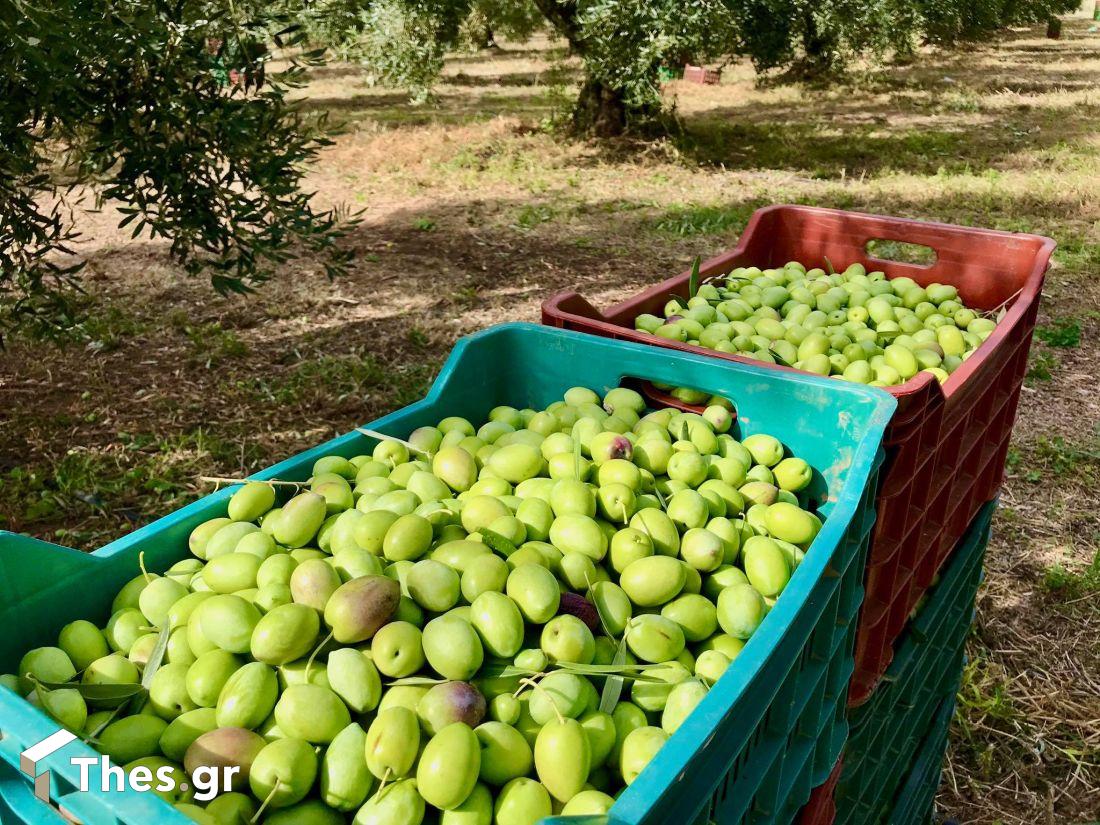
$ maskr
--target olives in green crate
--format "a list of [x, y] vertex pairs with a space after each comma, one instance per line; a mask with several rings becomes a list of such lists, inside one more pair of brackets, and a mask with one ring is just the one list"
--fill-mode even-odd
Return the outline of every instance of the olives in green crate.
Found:
[[200, 707], [181, 714], [171, 721], [161, 734], [158, 743], [160, 751], [170, 760], [179, 763], [183, 762], [187, 751], [191, 744], [202, 735], [217, 728], [215, 710], [211, 707]]
[[486, 710], [486, 700], [478, 688], [468, 682], [450, 681], [430, 687], [418, 702], [416, 711], [425, 732], [430, 735], [434, 735], [447, 726], [455, 722], [461, 722], [472, 728], [476, 727], [484, 718]]
[[251, 655], [255, 660], [272, 665], [282, 665], [300, 658], [311, 650], [317, 638], [320, 628], [320, 620], [316, 610], [305, 605], [292, 603], [273, 608], [261, 618], [254, 628], [250, 642]]
[[278, 696], [278, 682], [274, 670], [260, 662], [249, 662], [229, 675], [218, 695], [216, 706], [217, 719], [219, 727], [237, 727], [256, 729], [274, 709]]
[[351, 712], [358, 714], [368, 713], [377, 707], [381, 699], [383, 689], [377, 668], [369, 653], [353, 648], [340, 648], [329, 653], [325, 671], [329, 686], [343, 702]]
[[470, 679], [480, 668], [484, 659], [484, 650], [479, 637], [471, 624], [463, 619], [446, 614], [432, 620], [425, 625], [422, 635], [422, 643], [425, 657], [429, 666], [438, 674], [448, 679], [464, 681]]
[[262, 737], [249, 730], [233, 727], [221, 727], [198, 736], [187, 749], [183, 762], [188, 773], [194, 775], [198, 768], [215, 768], [219, 770], [232, 767], [238, 769], [232, 776], [232, 783], [229, 790], [237, 791], [247, 786], [252, 766], [257, 756], [265, 748], [266, 743]]
[[266, 744], [254, 758], [249, 775], [249, 787], [256, 798], [267, 802], [269, 808], [282, 808], [301, 801], [312, 789], [318, 770], [318, 759], [313, 747], [306, 740], [291, 738], [282, 738]]
[[684, 565], [677, 559], [661, 555], [638, 559], [628, 565], [622, 572], [619, 584], [633, 603], [642, 607], [654, 607], [672, 600], [683, 589], [687, 575]]
[[330, 627], [336, 641], [343, 644], [363, 642], [370, 639], [378, 629], [390, 620], [397, 608], [401, 592], [399, 584], [386, 576], [370, 575], [347, 581], [333, 591], [323, 607], [325, 623]]
[[425, 802], [418, 790], [415, 780], [407, 779], [386, 785], [368, 799], [355, 815], [352, 825], [419, 825], [423, 820], [425, 813]]
[[417, 790], [427, 803], [442, 810], [457, 808], [472, 792], [479, 776], [481, 752], [477, 737], [469, 726], [459, 721], [445, 727], [429, 740], [418, 762], [416, 773]]
[[475, 730], [481, 752], [479, 774], [480, 780], [495, 788], [506, 784], [513, 779], [526, 775], [531, 771], [533, 764], [533, 753], [531, 747], [519, 731], [510, 725], [497, 721], [490, 721], [477, 726]]
[[629, 786], [637, 778], [667, 740], [668, 734], [661, 728], [649, 726], [635, 728], [627, 734], [623, 741], [619, 758], [621, 774], [624, 782]]
[[735, 584], [722, 590], [718, 597], [717, 614], [718, 623], [726, 633], [737, 639], [747, 640], [755, 631], [767, 613], [767, 606], [761, 594], [750, 584]]
[[643, 662], [658, 663], [673, 660], [685, 649], [685, 635], [677, 623], [659, 614], [642, 614], [631, 619], [626, 630], [626, 641], [632, 653]]
[[248, 522], [255, 521], [269, 511], [275, 505], [275, 490], [272, 484], [258, 482], [248, 482], [233, 494], [228, 503], [228, 517], [237, 522]]
[[517, 603], [510, 596], [494, 591], [480, 594], [473, 602], [470, 610], [471, 622], [486, 650], [492, 656], [506, 658], [514, 656], [522, 646], [524, 634], [524, 618]]
[[374, 782], [366, 764], [366, 732], [353, 721], [337, 734], [325, 750], [319, 769], [320, 777], [319, 781], [321, 800], [330, 807], [345, 812], [358, 809], [372, 790]]
[[407, 621], [393, 621], [378, 630], [371, 641], [371, 658], [378, 671], [392, 678], [403, 678], [419, 671], [425, 663], [421, 629]]
[[284, 735], [320, 744], [327, 744], [350, 723], [350, 714], [347, 707], [340, 698], [331, 688], [312, 684], [288, 685], [280, 696], [274, 708], [275, 721]]
[[508, 577], [505, 592], [517, 605], [526, 621], [536, 624], [543, 624], [555, 615], [560, 598], [560, 587], [552, 573], [544, 567], [534, 564], [523, 564], [514, 568]]
[[76, 676], [76, 668], [64, 650], [54, 647], [42, 647], [31, 650], [23, 656], [19, 664], [20, 690], [24, 694], [30, 692], [34, 687], [34, 680], [45, 682], [68, 682]]
[[764, 536], [755, 536], [747, 540], [743, 549], [744, 569], [748, 581], [757, 592], [764, 597], [773, 598], [779, 595], [789, 581], [791, 572], [787, 556], [776, 541]]
[[303, 547], [315, 536], [326, 516], [326, 501], [324, 497], [313, 492], [303, 492], [290, 499], [282, 508], [275, 522], [273, 536], [278, 543], [291, 548]]
[[368, 770], [378, 779], [408, 776], [415, 764], [420, 744], [420, 724], [414, 711], [402, 705], [380, 709], [368, 728], [365, 753]]
[[136, 714], [118, 719], [108, 724], [97, 736], [97, 747], [117, 764], [124, 764], [140, 758], [153, 755], [158, 751], [160, 738], [169, 724], [158, 716], [147, 714]]
[[551, 795], [560, 802], [566, 802], [582, 790], [587, 781], [590, 767], [590, 750], [585, 730], [576, 719], [567, 718], [560, 720], [554, 719], [545, 724], [538, 734], [534, 748], [534, 764], [539, 780]]
[[[367, 455], [318, 458], [307, 490], [277, 508], [274, 486], [249, 481], [228, 500], [231, 518], [204, 521], [187, 538], [192, 555], [163, 571], [135, 574], [116, 595], [104, 628], [82, 619], [64, 626], [54, 647], [36, 647], [2, 683], [27, 694], [38, 682], [138, 685], [146, 668], [148, 699], [140, 712], [115, 711], [112, 701], [84, 699], [75, 687], [38, 688], [31, 700], [70, 730], [96, 735], [97, 746], [123, 763], [192, 771], [208, 764], [239, 769], [232, 789], [202, 809], [187, 792], [168, 799], [198, 821], [230, 822], [262, 815], [265, 821], [308, 825], [421, 823], [426, 816], [442, 825], [528, 825], [550, 815], [603, 815], [730, 667], [806, 553], [822, 522], [802, 501], [814, 471], [769, 434], [734, 439], [730, 406], [704, 393], [679, 392], [681, 399], [711, 403], [704, 415], [645, 410], [640, 394], [620, 387], [605, 395], [576, 386], [544, 410], [498, 405], [487, 422], [451, 417], [407, 435], [419, 453], [386, 438]], [[730, 307], [729, 333], [762, 340], [758, 330], [778, 332], [787, 285], [763, 288], [751, 307]], [[787, 344], [813, 358], [835, 343], [862, 340], [807, 312]], [[673, 326], [721, 345], [716, 291], [698, 295]], [[600, 709], [608, 675], [628, 676], [611, 713]], [[957, 343], [925, 329], [920, 342], [947, 350]], [[151, 671], [161, 628], [168, 630], [164, 659]], [[747, 332], [741, 326], [757, 306], [770, 307]]]

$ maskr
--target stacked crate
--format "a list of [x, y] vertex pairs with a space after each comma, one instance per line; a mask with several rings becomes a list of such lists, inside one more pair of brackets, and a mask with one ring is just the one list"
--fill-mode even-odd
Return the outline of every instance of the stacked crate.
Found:
[[[712, 279], [739, 267], [780, 267], [793, 259], [809, 267], [858, 262], [891, 278], [908, 277], [925, 287], [933, 282], [955, 286], [968, 307], [999, 314], [995, 332], [942, 385], [923, 372], [902, 384], [886, 388], [899, 402], [883, 441], [886, 454], [876, 497], [876, 520], [864, 578], [864, 599], [856, 636], [855, 669], [849, 688], [848, 737], [841, 760], [827, 773], [799, 818], [802, 825], [924, 822], [934, 796], [962, 665], [962, 647], [971, 618], [996, 496], [999, 492], [1045, 275], [1055, 245], [1049, 238], [798, 206], [772, 206], [755, 212], [736, 248], [699, 266], [699, 276]], [[733, 364], [750, 359], [636, 331], [633, 320], [642, 313], [660, 314], [669, 297], [688, 298], [693, 273], [683, 272], [601, 312], [574, 291], [554, 296], [543, 304], [544, 324], [686, 352], [698, 352]], [[871, 241], [891, 241], [928, 247], [936, 258], [928, 265], [878, 259], [868, 251]], [[661, 400], [684, 409], [694, 408], [662, 394]], [[787, 366], [767, 365], [775, 371], [793, 371]]]

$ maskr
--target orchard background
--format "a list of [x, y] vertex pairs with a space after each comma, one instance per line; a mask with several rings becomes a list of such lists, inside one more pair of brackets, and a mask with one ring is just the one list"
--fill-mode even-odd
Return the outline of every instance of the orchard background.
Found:
[[[540, 300], [556, 290], [573, 287], [603, 306], [733, 244], [753, 210], [769, 203], [796, 202], [1051, 235], [1059, 245], [1047, 283], [990, 553], [940, 797], [941, 808], [964, 823], [1083, 823], [1095, 820], [1100, 801], [1100, 408], [1096, 392], [1100, 303], [1100, 89], [1100, 30], [1081, 15], [1064, 19], [1061, 39], [1047, 39], [1045, 23], [999, 29], [979, 42], [915, 46], [911, 53], [874, 61], [843, 51], [843, 70], [830, 66], [826, 81], [801, 58], [777, 72], [759, 74], [746, 57], [726, 59], [720, 85], [702, 86], [676, 80], [660, 85], [660, 129], [631, 120], [655, 101], [644, 99], [615, 129], [585, 128], [565, 137], [586, 94], [585, 58], [539, 21], [512, 20], [487, 49], [466, 48], [437, 55], [439, 75], [404, 79], [415, 93], [376, 82], [387, 77], [360, 52], [305, 67], [284, 102], [306, 126], [322, 125], [330, 143], [308, 149], [301, 184], [320, 223], [304, 228], [289, 258], [275, 257], [254, 294], [235, 294], [237, 269], [214, 270], [228, 296], [212, 291], [201, 260], [179, 254], [176, 236], [118, 227], [130, 203], [110, 198], [97, 210], [94, 197], [126, 158], [104, 148], [95, 180], [73, 172], [62, 155], [47, 173], [75, 186], [65, 197], [73, 209], [65, 258], [81, 291], [67, 293], [67, 324], [10, 324], [0, 356], [0, 526], [89, 550], [208, 491], [199, 475], [243, 475], [420, 397], [456, 338], [495, 322], [537, 319]], [[34, 209], [51, 210], [50, 190], [31, 188]], [[108, 190], [116, 199], [141, 188]]]

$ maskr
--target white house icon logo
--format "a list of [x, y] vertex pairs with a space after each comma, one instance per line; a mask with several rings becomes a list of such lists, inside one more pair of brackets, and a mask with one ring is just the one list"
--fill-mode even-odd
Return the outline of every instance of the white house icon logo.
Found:
[[48, 803], [50, 799], [51, 779], [50, 772], [46, 770], [39, 774], [37, 770], [37, 763], [74, 741], [78, 737], [66, 730], [60, 730], [20, 753], [20, 767], [23, 772], [34, 780], [34, 795], [39, 799]]

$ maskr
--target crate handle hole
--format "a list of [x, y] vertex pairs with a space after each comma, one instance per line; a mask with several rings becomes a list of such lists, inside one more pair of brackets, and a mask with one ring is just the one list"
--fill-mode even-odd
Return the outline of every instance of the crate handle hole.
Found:
[[[659, 385], [649, 380], [626, 378], [620, 385], [639, 391], [645, 400], [648, 407], [658, 409], [666, 407], [673, 407], [683, 411], [701, 414], [708, 405], [713, 394], [689, 390], [685, 393], [675, 393], [675, 387], [664, 384]], [[737, 416], [736, 410], [730, 398], [732, 410], [730, 410], [731, 417], [735, 423]]]
[[925, 267], [930, 267], [936, 263], [937, 257], [936, 251], [929, 246], [901, 241], [875, 238], [867, 241], [865, 245], [865, 252], [869, 257], [879, 260], [920, 266]]

